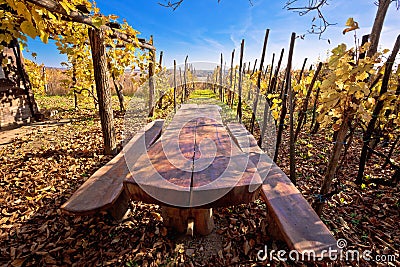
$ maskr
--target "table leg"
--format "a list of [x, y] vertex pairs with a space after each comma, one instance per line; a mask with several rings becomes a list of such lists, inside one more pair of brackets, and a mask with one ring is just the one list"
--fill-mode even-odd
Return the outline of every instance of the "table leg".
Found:
[[164, 225], [173, 229], [180, 233], [186, 233], [188, 229], [188, 224], [191, 224], [192, 219], [194, 222], [194, 232], [195, 232], [201, 235], [207, 235], [211, 233], [214, 227], [214, 223], [212, 213], [212, 209], [183, 208], [179, 208], [163, 206], [161, 208], [162, 212], [162, 216], [164, 221]]

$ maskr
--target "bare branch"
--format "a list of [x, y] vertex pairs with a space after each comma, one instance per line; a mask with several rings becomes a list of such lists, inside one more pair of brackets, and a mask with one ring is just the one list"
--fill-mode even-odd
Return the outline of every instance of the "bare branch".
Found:
[[[49, 0], [24, 0], [30, 3], [44, 8], [52, 12], [62, 15], [64, 19], [66, 18], [72, 21], [85, 24], [95, 28], [98, 27], [93, 23], [92, 19], [94, 19], [89, 15], [83, 14], [78, 11], [71, 11], [68, 13], [57, 1]], [[149, 44], [138, 41], [133, 40], [132, 37], [115, 29], [105, 25], [100, 26], [106, 30], [112, 30], [113, 34], [112, 38], [113, 37], [119, 38], [124, 41], [136, 44], [143, 49], [155, 50], [155, 47]]]
[[295, 12], [302, 16], [306, 15], [312, 12], [316, 13], [312, 20], [311, 30], [306, 31], [310, 34], [318, 34], [321, 40], [321, 35], [325, 32], [328, 26], [335, 25], [334, 23], [329, 23], [325, 17], [321, 10], [324, 6], [329, 5], [328, 0], [309, 0], [307, 4], [295, 6], [300, 0], [288, 0], [285, 5], [284, 9]]
[[165, 7], [172, 8], [174, 11], [181, 5], [184, 0], [180, 0], [176, 2], [173, 2], [169, 1], [165, 4], [159, 2], [158, 4]]
[[[164, 2], [168, 2], [167, 3], [163, 3], [159, 2], [158, 4], [164, 7], [170, 8], [174, 9], [172, 10], [174, 11], [181, 5], [184, 0], [179, 0], [175, 2], [173, 1], [174, 2], [164, 0]], [[248, 0], [251, 6], [253, 6], [253, 4], [252, 0]], [[220, 1], [222, 0], [218, 0], [218, 4]]]

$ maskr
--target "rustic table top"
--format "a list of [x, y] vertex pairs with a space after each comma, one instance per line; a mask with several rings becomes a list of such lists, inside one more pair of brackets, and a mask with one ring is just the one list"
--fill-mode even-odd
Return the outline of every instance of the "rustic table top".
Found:
[[223, 125], [218, 105], [207, 105], [185, 104], [179, 109], [161, 137], [147, 152], [140, 156], [136, 163], [130, 169], [135, 181], [148, 195], [162, 203], [177, 207], [207, 207], [226, 206], [244, 203], [254, 200], [262, 184], [261, 179], [254, 164], [249, 160], [248, 153], [244, 153], [235, 143]]

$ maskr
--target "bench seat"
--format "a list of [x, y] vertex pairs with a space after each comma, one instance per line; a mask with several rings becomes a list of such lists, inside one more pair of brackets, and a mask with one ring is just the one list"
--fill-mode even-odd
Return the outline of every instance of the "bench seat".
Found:
[[261, 197], [266, 203], [269, 216], [269, 232], [284, 241], [290, 249], [298, 251], [300, 253], [307, 253], [311, 250], [315, 252], [316, 257], [328, 257], [328, 254], [323, 254], [325, 250], [338, 250], [337, 242], [325, 224], [323, 223], [307, 201], [286, 175], [262, 150], [257, 144], [255, 139], [245, 128], [242, 124], [235, 123], [226, 125], [237, 145], [241, 148], [243, 152], [249, 153], [249, 158], [259, 171], [262, 178], [266, 177], [263, 182], [261, 193]]
[[101, 211], [106, 210], [117, 220], [121, 219], [128, 209], [129, 197], [125, 191], [123, 185], [123, 180], [131, 175], [126, 163], [125, 154], [129, 152], [129, 160], [134, 160], [132, 155], [140, 156], [139, 150], [143, 147], [143, 141], [147, 150], [160, 136], [164, 122], [163, 120], [156, 120], [148, 124], [129, 141], [121, 152], [105, 165], [99, 169], [76, 191], [67, 202], [62, 205], [62, 210], [68, 214], [81, 215], [90, 215]]

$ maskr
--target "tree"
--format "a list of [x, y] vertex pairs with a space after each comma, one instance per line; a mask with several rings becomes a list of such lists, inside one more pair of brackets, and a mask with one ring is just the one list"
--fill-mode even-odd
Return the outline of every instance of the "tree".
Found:
[[[370, 57], [374, 55], [377, 51], [378, 46], [380, 37], [387, 11], [391, 3], [396, 1], [390, 0], [380, 0], [376, 3], [378, 7], [373, 26], [370, 35], [370, 41], [371, 45], [367, 53], [367, 56]], [[400, 1], [397, 0], [398, 4]]]
[[[106, 154], [112, 154], [116, 152], [116, 136], [114, 132], [111, 102], [107, 100], [110, 94], [107, 73], [105, 57], [105, 39], [108, 38], [116, 37], [141, 48], [145, 48], [154, 51], [155, 49], [152, 45], [144, 43], [137, 38], [138, 32], [131, 27], [122, 27], [117, 23], [112, 23], [116, 16], [111, 15], [107, 17], [99, 13], [99, 9], [86, 0], [74, 0], [70, 1], [64, 0], [59, 1], [47, 0], [28, 0], [22, 1], [2, 0], [0, 8], [2, 12], [0, 14], [2, 21], [3, 30], [0, 38], [0, 51], [3, 45], [11, 44], [17, 37], [24, 46], [28, 36], [34, 38], [39, 36], [44, 43], [47, 43], [48, 39], [58, 36], [62, 36], [61, 40], [66, 44], [66, 51], [73, 51], [73, 47], [66, 43], [74, 45], [75, 37], [74, 33], [70, 33], [65, 39], [66, 33], [62, 30], [69, 27], [68, 23], [79, 23], [83, 30], [93, 28], [91, 42], [91, 44], [97, 44], [94, 50], [92, 46], [92, 55], [93, 63], [97, 64], [94, 68], [94, 73], [96, 80], [96, 87], [99, 100], [99, 108], [102, 125], [104, 144]], [[102, 102], [100, 98], [104, 98]]]
[[[381, 60], [381, 55], [377, 54], [371, 58], [367, 57], [363, 59], [354, 59], [355, 49], [347, 49], [345, 44], [341, 44], [333, 50], [327, 66], [330, 72], [320, 87], [321, 91], [321, 104], [318, 109], [319, 114], [318, 119], [322, 126], [326, 126], [332, 124], [332, 128], [336, 135], [336, 137], [320, 191], [321, 200], [329, 193], [333, 179], [337, 169], [341, 152], [344, 145], [347, 133], [356, 118], [369, 118], [369, 112], [363, 108], [363, 102], [368, 99], [371, 91], [376, 85], [375, 80], [380, 78], [379, 71], [375, 67]], [[324, 203], [323, 201], [317, 201], [314, 205], [317, 214], [321, 215]], [[363, 52], [367, 49], [367, 45], [358, 49]]]

